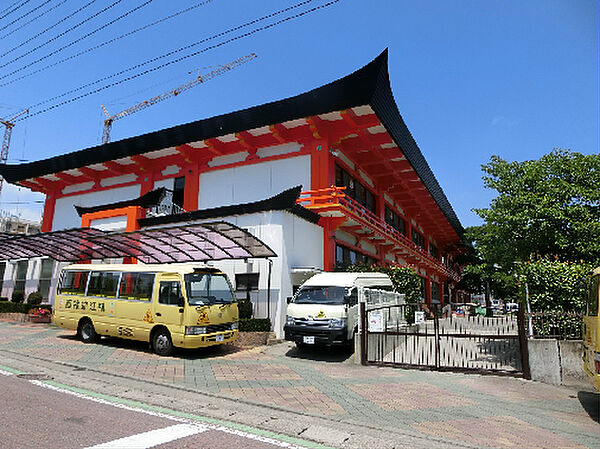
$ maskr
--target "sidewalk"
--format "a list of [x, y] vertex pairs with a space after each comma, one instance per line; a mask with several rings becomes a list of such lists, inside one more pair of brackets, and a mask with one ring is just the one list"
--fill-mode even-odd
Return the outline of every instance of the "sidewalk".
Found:
[[181, 352], [170, 358], [160, 357], [150, 352], [145, 344], [113, 339], [103, 339], [101, 343], [85, 345], [74, 338], [74, 333], [48, 325], [0, 322], [0, 351], [8, 351], [51, 361], [59, 361], [120, 376], [182, 386], [199, 391], [312, 415], [394, 431], [416, 432], [477, 447], [512, 448], [596, 448], [600, 447], [600, 424], [589, 416], [598, 416], [598, 394], [507, 377], [458, 374], [357, 366], [334, 351], [299, 353], [289, 343], [243, 350], [228, 346]]

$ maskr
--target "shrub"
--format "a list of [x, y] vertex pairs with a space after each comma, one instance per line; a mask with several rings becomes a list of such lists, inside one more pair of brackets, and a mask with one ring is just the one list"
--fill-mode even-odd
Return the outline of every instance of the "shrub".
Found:
[[[29, 304], [11, 302], [7, 301], [0, 301], [0, 313], [28, 313], [30, 309], [37, 307], [37, 306]], [[46, 309], [51, 313], [53, 308], [49, 305], [44, 305], [39, 307]]]
[[247, 319], [239, 319], [239, 331], [246, 332], [267, 332], [271, 331], [271, 324], [270, 319], [266, 318], [262, 319], [256, 318], [251, 318]]
[[37, 291], [35, 292], [30, 293], [27, 299], [27, 303], [31, 305], [38, 305], [42, 303], [43, 297], [41, 293]]
[[246, 299], [243, 299], [238, 301], [238, 305], [239, 317], [241, 319], [248, 319], [252, 318], [253, 310], [252, 302]]
[[25, 297], [24, 295], [24, 291], [20, 290], [16, 290], [12, 292], [11, 301], [17, 303], [23, 303]]

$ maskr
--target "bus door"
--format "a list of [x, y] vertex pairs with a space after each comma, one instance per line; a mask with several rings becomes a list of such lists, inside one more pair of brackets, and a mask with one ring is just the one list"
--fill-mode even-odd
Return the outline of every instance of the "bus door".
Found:
[[182, 324], [184, 312], [184, 300], [181, 285], [181, 280], [179, 276], [171, 274], [172, 275], [161, 275], [158, 280], [158, 289], [156, 301], [153, 302], [153, 321], [157, 324], [163, 324], [169, 328], [171, 332], [183, 333]]

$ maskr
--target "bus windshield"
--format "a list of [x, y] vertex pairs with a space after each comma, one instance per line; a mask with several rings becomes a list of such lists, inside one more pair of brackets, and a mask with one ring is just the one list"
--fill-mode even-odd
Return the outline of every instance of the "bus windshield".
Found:
[[188, 299], [188, 304], [194, 305], [228, 304], [234, 301], [232, 290], [224, 274], [196, 273], [184, 275]]

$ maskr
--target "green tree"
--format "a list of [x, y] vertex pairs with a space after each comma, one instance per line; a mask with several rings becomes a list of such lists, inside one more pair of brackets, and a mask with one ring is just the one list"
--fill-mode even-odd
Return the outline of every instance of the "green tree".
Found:
[[588, 155], [561, 150], [555, 150], [539, 159], [520, 162], [508, 162], [497, 156], [493, 156], [488, 164], [482, 166], [484, 186], [497, 191], [498, 195], [492, 200], [489, 208], [474, 210], [485, 221], [484, 225], [469, 229], [469, 233], [484, 260], [500, 266], [505, 272], [510, 270], [515, 261], [527, 261], [533, 256], [549, 256], [571, 261], [580, 260], [592, 262], [600, 260], [600, 185], [600, 154]]

